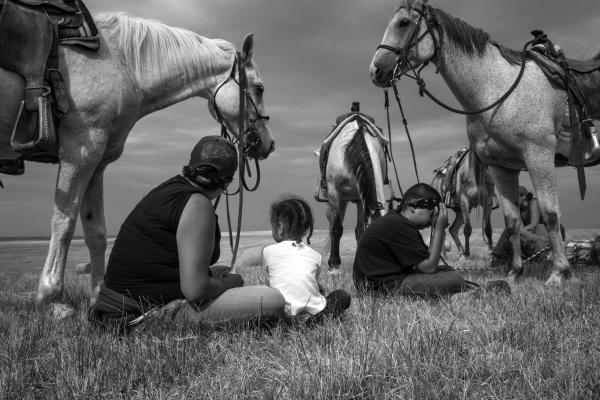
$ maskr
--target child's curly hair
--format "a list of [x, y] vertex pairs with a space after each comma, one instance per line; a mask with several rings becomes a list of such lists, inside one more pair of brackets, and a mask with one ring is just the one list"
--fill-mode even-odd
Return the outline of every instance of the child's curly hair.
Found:
[[278, 221], [282, 221], [285, 235], [294, 238], [298, 241], [308, 232], [307, 243], [310, 244], [310, 237], [312, 236], [314, 224], [311, 208], [305, 200], [299, 197], [291, 196], [273, 202], [270, 208], [270, 222], [272, 226], [276, 225]]

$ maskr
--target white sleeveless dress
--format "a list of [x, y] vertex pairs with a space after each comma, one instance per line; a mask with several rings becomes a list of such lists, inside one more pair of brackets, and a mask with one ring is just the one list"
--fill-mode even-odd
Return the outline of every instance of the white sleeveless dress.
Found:
[[286, 302], [285, 314], [289, 316], [310, 316], [318, 313], [325, 308], [326, 300], [319, 292], [318, 280], [321, 262], [321, 255], [306, 244], [293, 241], [283, 241], [276, 244], [268, 246], [263, 249], [263, 264], [267, 269], [270, 286], [280, 291], [284, 297]]

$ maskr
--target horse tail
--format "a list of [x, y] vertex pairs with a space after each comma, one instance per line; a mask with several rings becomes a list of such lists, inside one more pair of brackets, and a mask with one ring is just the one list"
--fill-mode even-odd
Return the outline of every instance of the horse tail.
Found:
[[372, 160], [363, 130], [365, 129], [362, 123], [360, 123], [352, 139], [346, 147], [344, 158], [346, 164], [355, 178], [357, 182], [359, 194], [362, 201], [365, 215], [370, 216], [383, 205], [378, 205], [376, 182], [376, 178], [373, 164], [375, 160]]
[[[493, 183], [491, 183], [491, 179], [486, 165], [482, 163], [473, 151], [473, 158], [477, 173], [477, 177], [476, 182], [478, 186], [478, 192], [479, 200], [483, 210], [483, 218], [481, 218], [482, 224], [482, 238], [484, 243], [490, 248], [491, 244], [487, 239], [485, 232], [486, 217], [493, 207], [493, 204], [489, 205], [490, 195], [493, 196], [493, 190]], [[492, 188], [492, 193], [490, 193], [490, 188]], [[493, 197], [492, 198], [493, 203]]]

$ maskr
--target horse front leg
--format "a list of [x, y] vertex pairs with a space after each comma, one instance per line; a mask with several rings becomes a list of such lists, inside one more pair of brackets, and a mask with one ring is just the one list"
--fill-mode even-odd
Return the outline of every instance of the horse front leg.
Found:
[[107, 246], [105, 220], [103, 202], [103, 175], [105, 166], [99, 166], [94, 173], [84, 194], [80, 209], [80, 217], [84, 235], [84, 239], [90, 255], [90, 297], [94, 302], [99, 291], [100, 284], [103, 279], [105, 271], [105, 254]]
[[51, 238], [47, 258], [39, 282], [36, 303], [40, 305], [50, 305], [53, 316], [60, 319], [71, 315], [75, 312], [72, 307], [67, 305], [64, 300], [64, 273], [69, 246], [74, 232], [80, 201], [91, 175], [92, 168], [84, 164], [82, 160], [66, 160], [60, 160], [55, 196], [55, 201], [51, 224]]
[[560, 231], [560, 217], [559, 202], [557, 193], [555, 168], [553, 163], [554, 151], [547, 154], [536, 153], [535, 157], [531, 157], [531, 162], [527, 163], [527, 167], [534, 187], [537, 195], [542, 217], [548, 236], [553, 253], [553, 270], [545, 285], [551, 286], [561, 286], [565, 280], [569, 278], [572, 272], [571, 267], [565, 255], [562, 235]]
[[330, 273], [339, 273], [341, 262], [339, 247], [341, 237], [343, 233], [343, 221], [347, 204], [343, 201], [330, 199], [328, 203], [326, 212], [329, 223], [329, 229], [331, 246], [328, 264]]
[[521, 272], [522, 268], [521, 252], [519, 231], [521, 223], [518, 200], [519, 171], [507, 169], [499, 166], [489, 166], [490, 173], [497, 190], [500, 203], [503, 211], [505, 224], [505, 233], [512, 248], [512, 255], [509, 273], [515, 275]]
[[[462, 213], [460, 209], [455, 210], [455, 218], [448, 230], [451, 236], [455, 243], [457, 250], [460, 255], [464, 255], [464, 249], [460, 240], [458, 233], [460, 228], [463, 224], [463, 218]], [[445, 255], [446, 250], [445, 249], [445, 244], [442, 248], [443, 255]]]

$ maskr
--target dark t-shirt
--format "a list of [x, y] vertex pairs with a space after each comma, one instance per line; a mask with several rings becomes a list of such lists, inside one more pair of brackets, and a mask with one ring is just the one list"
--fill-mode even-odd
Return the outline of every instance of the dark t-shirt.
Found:
[[[146, 195], [136, 206], [123, 223], [116, 239], [110, 255], [104, 280], [106, 287], [150, 305], [163, 304], [183, 296], [180, 289], [179, 266], [176, 234], [181, 214], [191, 195], [195, 193], [203, 193], [181, 176], [176, 176], [161, 184]], [[215, 232], [215, 246], [210, 263], [215, 264], [220, 255], [220, 230], [217, 222]]]
[[365, 285], [372, 288], [377, 289], [392, 283], [398, 284], [410, 273], [414, 266], [429, 257], [429, 252], [418, 230], [410, 221], [400, 214], [395, 212], [391, 212], [372, 222], [365, 231], [358, 242], [353, 268], [354, 274], [354, 280], [357, 287]]

